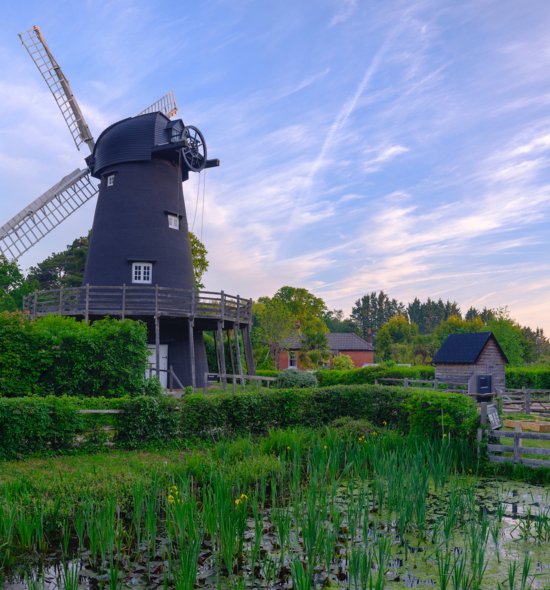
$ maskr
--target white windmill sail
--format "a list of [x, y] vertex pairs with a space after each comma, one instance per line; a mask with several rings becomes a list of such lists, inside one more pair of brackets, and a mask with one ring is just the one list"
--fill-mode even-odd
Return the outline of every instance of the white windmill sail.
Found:
[[56, 227], [70, 215], [90, 199], [96, 195], [99, 190], [89, 175], [89, 170], [76, 169], [26, 207], [0, 228], [0, 253], [9, 259], [17, 259]]
[[138, 115], [157, 112], [162, 112], [166, 117], [170, 118], [177, 113], [178, 109], [174, 95], [172, 91], [170, 91], [160, 99], [139, 113]]
[[[0, 254], [10, 259], [17, 259], [61, 223], [76, 210], [98, 193], [98, 188], [92, 180], [87, 169], [83, 170], [77, 169], [68, 175], [21, 211], [0, 228]], [[84, 142], [93, 153], [94, 140], [80, 108], [65, 76], [50, 50], [38, 26], [19, 34], [20, 39], [48, 86], [64, 118], [78, 150]], [[162, 112], [169, 118], [175, 115], [178, 109], [173, 93], [169, 92], [140, 113]]]
[[52, 54], [38, 26], [35, 26], [31, 29], [19, 34], [22, 43], [27, 50], [49, 88], [64, 118], [78, 150], [82, 144], [86, 142], [91, 152], [95, 144], [92, 135], [79, 106], [71, 90], [69, 83]]

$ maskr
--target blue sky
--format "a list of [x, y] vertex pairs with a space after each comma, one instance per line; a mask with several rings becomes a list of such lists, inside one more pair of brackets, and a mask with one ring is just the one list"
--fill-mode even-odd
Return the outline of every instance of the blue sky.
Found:
[[[220, 157], [222, 167], [206, 171], [204, 192], [196, 177], [184, 186], [189, 221], [210, 252], [206, 288], [254, 297], [273, 294], [283, 284], [305, 287], [347, 313], [362, 294], [381, 289], [404, 302], [429, 296], [456, 300], [462, 307], [506, 307], [519, 322], [550, 331], [549, 289], [550, 143], [550, 4], [545, 0], [417, 0], [324, 0], [278, 1], [226, 0], [195, 2], [119, 0], [115, 1], [3, 3], [0, 34], [0, 215], [4, 222], [74, 168], [84, 166], [54, 102], [16, 34], [38, 23], [66, 74], [96, 137], [110, 123], [138, 112], [169, 90], [174, 90], [184, 123], [197, 125], [205, 134], [210, 157]], [[94, 203], [89, 203], [21, 259], [23, 269], [64, 247], [91, 227]]]

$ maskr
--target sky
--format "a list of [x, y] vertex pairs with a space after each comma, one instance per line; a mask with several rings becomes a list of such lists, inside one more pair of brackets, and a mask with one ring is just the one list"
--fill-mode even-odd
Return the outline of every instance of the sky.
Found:
[[[189, 225], [207, 247], [210, 267], [204, 281], [206, 289], [254, 298], [272, 294], [283, 285], [305, 287], [347, 315], [360, 296], [379, 289], [404, 302], [430, 297], [456, 300], [464, 313], [470, 307], [506, 308], [519, 323], [550, 332], [550, 168], [550, 3], [546, 0], [298, 0], [205, 0], [200, 2], [129, 0], [46, 2], [1, 2], [0, 40], [0, 226], [73, 169], [84, 166], [85, 147], [78, 153], [53, 99], [16, 34], [39, 24], [51, 49], [65, 73], [95, 137], [109, 124], [137, 113], [173, 89], [183, 122], [199, 127], [207, 140], [208, 157], [221, 159], [221, 166], [196, 175], [183, 185]], [[23, 270], [62, 249], [91, 228], [95, 203], [90, 201], [19, 260]]]

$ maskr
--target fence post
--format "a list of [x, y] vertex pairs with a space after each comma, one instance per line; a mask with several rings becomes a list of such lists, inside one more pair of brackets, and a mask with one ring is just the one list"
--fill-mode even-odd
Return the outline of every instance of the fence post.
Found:
[[531, 392], [530, 390], [526, 390], [525, 395], [525, 412], [527, 413], [531, 413]]
[[481, 444], [483, 436], [483, 431], [480, 427], [477, 430], [477, 457], [479, 461], [481, 457]]
[[434, 382], [434, 390], [438, 390], [439, 388], [439, 380], [436, 378], [435, 377], [433, 384]]
[[409, 386], [409, 380], [408, 378], [404, 378], [403, 383], [404, 381], [404, 387], [408, 388]]
[[514, 464], [520, 463], [521, 453], [521, 440], [520, 435], [522, 430], [520, 425], [516, 425], [514, 435], [514, 443], [513, 460]]
[[482, 425], [487, 423], [487, 402], [481, 402], [480, 405], [480, 422]]

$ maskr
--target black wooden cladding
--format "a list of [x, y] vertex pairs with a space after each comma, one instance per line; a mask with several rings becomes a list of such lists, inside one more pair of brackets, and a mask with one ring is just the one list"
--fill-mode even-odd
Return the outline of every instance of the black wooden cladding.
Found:
[[117, 122], [103, 131], [97, 141], [93, 154], [87, 159], [92, 175], [99, 179], [107, 167], [127, 162], [147, 161], [152, 159], [154, 148], [163, 145], [169, 147], [174, 129], [183, 130], [183, 124], [181, 120], [171, 121], [161, 113], [157, 112], [126, 119]]
[[248, 326], [252, 320], [252, 301], [223, 293], [166, 288], [155, 286], [134, 286], [130, 285], [114, 286], [96, 286], [88, 285], [83, 287], [55, 289], [35, 292], [24, 299], [24, 309], [33, 318], [54, 314], [83, 317], [105, 315], [120, 317], [145, 316], [188, 317], [203, 319], [225, 320]]

